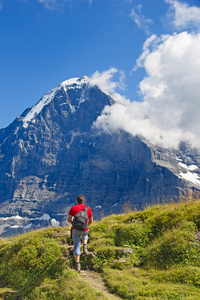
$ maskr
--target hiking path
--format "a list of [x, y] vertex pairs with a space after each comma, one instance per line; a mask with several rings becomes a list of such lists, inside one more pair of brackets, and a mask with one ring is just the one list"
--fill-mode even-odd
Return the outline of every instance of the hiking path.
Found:
[[107, 288], [100, 274], [96, 272], [88, 270], [82, 270], [80, 273], [83, 279], [89, 283], [91, 285], [97, 290], [101, 292], [106, 296], [107, 296], [109, 300], [119, 300], [123, 299], [115, 295], [110, 293]]

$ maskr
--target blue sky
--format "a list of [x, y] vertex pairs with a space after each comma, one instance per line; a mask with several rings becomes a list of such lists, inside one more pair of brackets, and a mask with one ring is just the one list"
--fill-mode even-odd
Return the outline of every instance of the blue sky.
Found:
[[[173, 88], [166, 79], [167, 72], [160, 83], [152, 75], [153, 64], [152, 55], [155, 51], [164, 57], [162, 61], [169, 59], [169, 64], [172, 63], [171, 57], [167, 56], [163, 49], [167, 46], [171, 38], [174, 44], [179, 36], [181, 40], [181, 33], [188, 32], [182, 38], [187, 45], [190, 40], [191, 48], [199, 42], [200, 18], [200, 5], [198, 0], [180, 1], [170, 0], [41, 0], [0, 0], [0, 98], [0, 129], [7, 126], [28, 107], [34, 106], [44, 94], [63, 81], [73, 77], [80, 77], [85, 75], [92, 76], [97, 70], [100, 74], [114, 67], [117, 72], [111, 72], [112, 80], [120, 81], [120, 93], [132, 102], [136, 101], [151, 103], [153, 94], [147, 87], [145, 77], [149, 77], [149, 84], [154, 85], [156, 81], [159, 87], [168, 85], [168, 89]], [[156, 102], [161, 104], [155, 105], [154, 112], [163, 106], [163, 99]], [[180, 74], [185, 61], [179, 63]], [[185, 52], [184, 59], [190, 53], [187, 48], [188, 54]], [[193, 74], [192, 61], [190, 65]], [[189, 39], [195, 36], [195, 40]], [[198, 52], [194, 58], [198, 58]], [[200, 78], [195, 77], [196, 82]]]

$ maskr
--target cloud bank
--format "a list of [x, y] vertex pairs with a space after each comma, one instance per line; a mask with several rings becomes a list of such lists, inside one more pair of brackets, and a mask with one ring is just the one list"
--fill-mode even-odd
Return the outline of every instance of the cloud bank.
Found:
[[[147, 39], [144, 44], [142, 53], [137, 61], [137, 67], [143, 67], [147, 75], [140, 83], [140, 93], [143, 99], [142, 102], [131, 101], [122, 97], [114, 93], [114, 97], [116, 101], [114, 105], [105, 107], [103, 113], [96, 121], [95, 126], [103, 129], [107, 131], [122, 129], [134, 135], [140, 135], [149, 140], [154, 144], [167, 148], [178, 148], [181, 141], [189, 142], [193, 147], [200, 147], [200, 141], [199, 137], [200, 127], [200, 91], [199, 87], [200, 79], [200, 57], [199, 53], [200, 45], [200, 34], [191, 34], [187, 32], [183, 32], [179, 34], [157, 36], [153, 35]], [[111, 90], [114, 91], [116, 85], [113, 85]], [[111, 81], [111, 76], [108, 80]]]

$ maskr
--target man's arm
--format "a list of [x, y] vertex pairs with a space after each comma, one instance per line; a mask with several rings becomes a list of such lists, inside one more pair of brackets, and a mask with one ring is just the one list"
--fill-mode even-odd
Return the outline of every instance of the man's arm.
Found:
[[67, 221], [71, 224], [72, 224], [72, 218], [73, 216], [72, 215], [68, 215]]
[[89, 217], [88, 226], [93, 222], [93, 217]]

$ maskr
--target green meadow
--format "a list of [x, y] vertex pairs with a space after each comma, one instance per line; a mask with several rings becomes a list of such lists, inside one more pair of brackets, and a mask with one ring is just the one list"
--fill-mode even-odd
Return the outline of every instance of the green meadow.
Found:
[[[187, 299], [200, 300], [200, 200], [188, 200], [176, 202], [151, 206], [142, 211], [132, 211], [126, 208], [123, 214], [104, 217], [99, 221], [95, 221], [90, 227], [90, 237], [88, 245], [88, 249], [93, 255], [81, 258], [82, 270], [90, 270], [100, 274], [109, 292], [122, 299]], [[72, 241], [70, 237], [70, 228], [59, 227], [34, 231], [0, 241], [0, 299], [18, 299], [22, 300], [41, 299], [46, 300], [55, 299], [109, 299], [102, 291], [95, 289], [92, 283], [85, 281], [82, 275], [74, 270], [74, 260], [72, 254]]]

